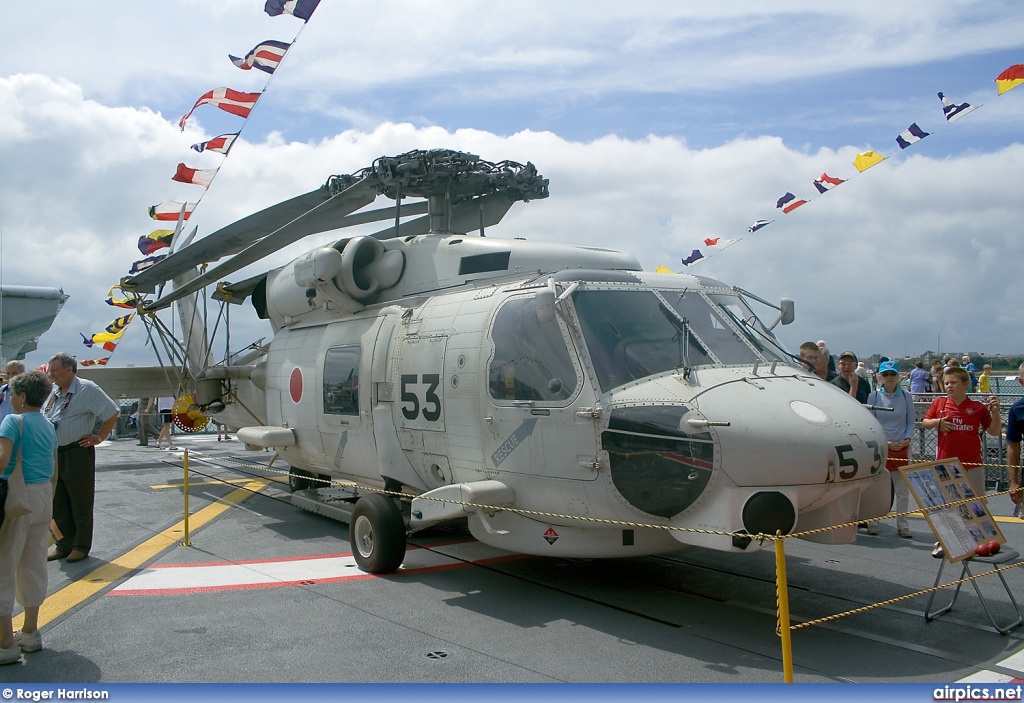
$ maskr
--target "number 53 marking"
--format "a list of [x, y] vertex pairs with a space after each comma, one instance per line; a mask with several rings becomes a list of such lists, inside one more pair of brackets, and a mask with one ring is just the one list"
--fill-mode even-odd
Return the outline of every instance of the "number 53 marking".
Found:
[[[835, 447], [839, 460], [840, 467], [849, 467], [848, 470], [843, 470], [839, 472], [839, 477], [845, 480], [851, 479], [857, 474], [859, 467], [857, 460], [851, 456], [844, 456], [854, 451], [854, 446], [848, 445], [838, 445]], [[865, 443], [867, 447], [870, 447], [873, 451], [873, 461], [869, 471], [872, 475], [876, 474], [881, 467], [882, 463], [882, 457], [878, 443], [872, 440]]]
[[[424, 402], [422, 410], [422, 417], [429, 422], [435, 422], [441, 417], [441, 400], [436, 391], [440, 383], [440, 374], [422, 374], [422, 383], [429, 386], [424, 394]], [[405, 418], [411, 421], [416, 419], [421, 412], [420, 400], [416, 393], [408, 388], [419, 384], [419, 377], [415, 374], [402, 374], [400, 378], [400, 395], [403, 405], [401, 409]], [[404, 404], [411, 403], [411, 407]]]

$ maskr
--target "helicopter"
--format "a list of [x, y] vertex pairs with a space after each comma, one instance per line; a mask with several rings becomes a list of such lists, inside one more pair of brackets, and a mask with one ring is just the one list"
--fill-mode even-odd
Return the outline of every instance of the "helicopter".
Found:
[[[410, 533], [461, 518], [478, 541], [508, 552], [565, 557], [600, 558], [652, 555], [692, 546], [751, 553], [762, 546], [756, 537], [854, 523], [805, 537], [815, 542], [853, 543], [857, 521], [884, 517], [891, 504], [884, 432], [865, 407], [799, 366], [772, 330], [795, 319], [792, 300], [775, 305], [738, 288], [698, 275], [646, 272], [629, 253], [598, 247], [495, 238], [486, 233], [517, 202], [548, 198], [548, 183], [531, 163], [487, 162], [472, 154], [440, 149], [383, 157], [355, 174], [330, 177], [322, 187], [244, 218], [178, 250], [151, 268], [122, 280], [122, 290], [135, 292], [141, 313], [177, 306], [182, 323], [181, 385], [194, 395], [194, 409], [228, 426], [250, 450], [271, 449], [287, 462], [294, 504], [348, 522], [355, 561], [367, 573], [388, 574], [401, 567]], [[273, 330], [272, 340], [215, 364], [196, 311], [196, 294], [211, 284], [223, 306], [250, 303]], [[285, 265], [232, 284], [225, 277], [308, 235], [393, 218], [394, 225], [371, 235], [349, 236], [307, 252]], [[156, 370], [88, 369], [82, 373], [117, 394], [125, 384], [162, 386]], [[779, 311], [771, 325], [760, 321], [753, 302]], [[383, 194], [395, 205], [359, 212]], [[154, 300], [147, 297], [169, 281], [174, 288]]]

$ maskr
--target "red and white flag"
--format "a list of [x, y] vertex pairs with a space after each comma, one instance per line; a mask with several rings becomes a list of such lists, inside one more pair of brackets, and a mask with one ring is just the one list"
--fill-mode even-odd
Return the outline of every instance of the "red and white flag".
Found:
[[184, 203], [173, 201], [165, 201], [165, 202], [149, 207], [148, 210], [149, 215], [152, 219], [160, 221], [178, 221], [183, 205], [185, 208], [184, 219], [188, 219], [191, 215], [196, 203]]
[[207, 151], [228, 154], [235, 140], [239, 135], [239, 133], [233, 133], [219, 136], [207, 141], [191, 145], [192, 150], [199, 152]]
[[216, 175], [218, 169], [199, 170], [188, 167], [183, 163], [179, 163], [175, 174], [171, 179], [178, 182], [200, 185], [208, 188]]
[[226, 88], [217, 88], [206, 93], [198, 99], [192, 109], [179, 120], [179, 127], [183, 132], [187, 120], [195, 109], [201, 105], [208, 104], [213, 105], [228, 113], [247, 118], [262, 93], [248, 93]]
[[705, 238], [704, 241], [705, 245], [709, 247], [715, 247], [721, 249], [727, 248], [738, 241], [737, 239], [723, 239], [719, 237], [714, 238]]

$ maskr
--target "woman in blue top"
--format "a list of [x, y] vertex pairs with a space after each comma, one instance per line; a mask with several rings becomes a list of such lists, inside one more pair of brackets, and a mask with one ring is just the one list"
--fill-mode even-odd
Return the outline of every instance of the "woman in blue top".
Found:
[[[15, 467], [19, 447], [21, 452], [23, 476], [26, 484], [30, 513], [15, 517], [7, 516], [0, 528], [0, 664], [14, 663], [20, 659], [22, 652], [36, 652], [43, 647], [38, 629], [38, 612], [47, 592], [47, 567], [48, 529], [52, 513], [52, 493], [55, 482], [54, 457], [57, 445], [54, 427], [39, 411], [52, 389], [52, 384], [46, 375], [37, 370], [15, 376], [10, 382], [13, 413], [0, 421], [0, 478], [8, 478]], [[15, 598], [24, 607], [24, 621], [21, 631], [14, 633], [12, 620]]]

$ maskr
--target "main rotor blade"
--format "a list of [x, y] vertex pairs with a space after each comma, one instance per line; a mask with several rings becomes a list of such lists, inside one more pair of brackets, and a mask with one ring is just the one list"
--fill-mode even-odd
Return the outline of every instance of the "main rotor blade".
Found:
[[323, 187], [274, 205], [235, 222], [172, 254], [157, 264], [134, 276], [126, 278], [125, 283], [133, 287], [139, 292], [154, 292], [156, 285], [166, 282], [186, 271], [204, 263], [208, 263], [238, 252], [271, 232], [324, 203], [330, 195]]
[[[276, 228], [293, 220], [325, 201], [327, 195], [320, 189], [278, 204], [228, 225], [193, 244], [182, 248], [164, 260], [126, 281], [126, 285], [134, 285], [138, 292], [153, 292], [156, 286], [202, 264], [235, 254], [264, 237]], [[395, 206], [338, 217], [337, 206], [346, 206], [347, 200], [335, 204], [322, 206], [330, 210], [305, 222], [304, 230], [294, 229], [296, 239], [315, 233], [389, 219], [396, 216]], [[404, 217], [428, 212], [426, 201], [401, 205], [397, 216]]]
[[[459, 203], [453, 206], [449, 228], [452, 232], [467, 233], [498, 224], [515, 202], [503, 193], [493, 193]], [[369, 235], [381, 240], [430, 233], [430, 215], [403, 223], [397, 229], [393, 227]]]
[[[376, 196], [374, 184], [364, 179], [310, 211], [306, 212], [274, 230], [230, 259], [204, 273], [182, 287], [146, 305], [145, 311], [163, 310], [176, 300], [222, 280], [227, 276], [269, 255], [309, 234], [333, 229], [339, 218], [372, 202]], [[326, 209], [328, 214], [321, 212]]]

